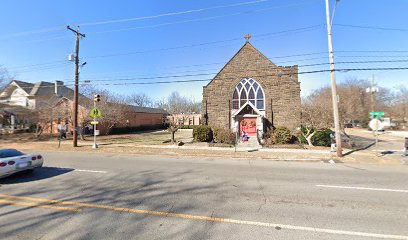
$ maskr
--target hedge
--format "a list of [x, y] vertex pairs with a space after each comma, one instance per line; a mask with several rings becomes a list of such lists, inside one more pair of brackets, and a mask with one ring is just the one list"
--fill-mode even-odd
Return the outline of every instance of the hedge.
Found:
[[180, 129], [193, 129], [199, 125], [183, 125], [178, 127]]
[[147, 126], [129, 127], [116, 127], [112, 128], [109, 134], [124, 134], [141, 131], [154, 130], [161, 129], [165, 129], [165, 126], [163, 125], [145, 125]]
[[213, 133], [210, 127], [205, 125], [199, 125], [201, 126], [196, 126], [193, 130], [193, 137], [195, 141], [202, 142], [209, 142], [213, 140]]
[[273, 132], [274, 137], [277, 144], [286, 144], [293, 143], [293, 136], [291, 132], [287, 127], [284, 127], [280, 126], [282, 127], [277, 127]]
[[[313, 145], [316, 146], [325, 146], [329, 147], [331, 145], [331, 141], [330, 134], [334, 132], [333, 131], [329, 129], [320, 129], [322, 130], [318, 130], [314, 135], [311, 140]], [[303, 135], [300, 135], [298, 138], [300, 143], [304, 144], [308, 144], [307, 141]], [[302, 132], [305, 133], [306, 129], [302, 128]]]
[[235, 144], [236, 140], [236, 134], [234, 133], [229, 129], [215, 129], [213, 130], [214, 136], [214, 141], [218, 143], [233, 144]]

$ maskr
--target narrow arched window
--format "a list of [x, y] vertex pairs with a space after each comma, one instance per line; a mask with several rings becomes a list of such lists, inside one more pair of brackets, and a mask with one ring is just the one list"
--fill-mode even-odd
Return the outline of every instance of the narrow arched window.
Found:
[[233, 94], [232, 105], [233, 109], [239, 109], [239, 97], [237, 89], [235, 89]]
[[260, 110], [264, 110], [265, 109], [264, 98], [265, 98], [264, 93], [260, 84], [255, 80], [251, 78], [245, 78], [238, 83], [234, 89], [232, 100], [233, 103], [232, 106], [233, 109], [238, 109], [240, 108], [249, 101], [253, 106]]

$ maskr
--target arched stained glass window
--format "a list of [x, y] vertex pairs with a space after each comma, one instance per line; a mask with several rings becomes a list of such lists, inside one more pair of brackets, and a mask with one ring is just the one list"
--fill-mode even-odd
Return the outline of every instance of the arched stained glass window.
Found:
[[232, 108], [234, 109], [238, 109], [240, 108], [249, 101], [250, 102], [258, 109], [260, 110], [264, 110], [265, 109], [264, 102], [264, 93], [260, 84], [256, 82], [257, 81], [251, 78], [246, 78], [242, 80], [241, 80], [236, 86], [233, 93], [233, 100]]

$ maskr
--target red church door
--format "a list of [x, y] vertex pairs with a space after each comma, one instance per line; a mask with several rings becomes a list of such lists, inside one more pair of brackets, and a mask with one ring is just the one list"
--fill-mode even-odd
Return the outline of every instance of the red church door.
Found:
[[240, 123], [240, 136], [242, 136], [242, 132], [244, 131], [248, 134], [247, 135], [251, 137], [256, 136], [256, 118], [243, 118]]

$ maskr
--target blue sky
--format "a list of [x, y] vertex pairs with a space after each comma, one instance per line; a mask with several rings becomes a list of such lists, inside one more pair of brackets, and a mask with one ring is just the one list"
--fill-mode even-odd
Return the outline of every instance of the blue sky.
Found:
[[[211, 79], [245, 42], [243, 36], [247, 33], [252, 34], [251, 43], [266, 56], [279, 65], [302, 65], [327, 63], [327, 38], [325, 25], [325, 9], [324, 0], [266, 0], [244, 5], [236, 5], [250, 0], [234, 1], [230, 0], [194, 1], [143, 0], [133, 1], [85, 1], [73, 0], [65, 2], [47, 0], [25, 1], [3, 0], [0, 18], [0, 65], [7, 68], [17, 79], [30, 82], [62, 80], [67, 84], [73, 84], [73, 64], [67, 61], [67, 55], [74, 51], [74, 35], [63, 27], [72, 24], [81, 24], [81, 31], [87, 35], [81, 42], [81, 60], [88, 63], [81, 70], [81, 80], [92, 79], [91, 84], [119, 84], [140, 82]], [[337, 7], [333, 29], [333, 39], [336, 62], [395, 61], [399, 62], [336, 64], [336, 68], [408, 67], [408, 50], [407, 43], [408, 33], [407, 0], [341, 0]], [[161, 98], [176, 90], [186, 96], [201, 100], [203, 82], [153, 85], [99, 85], [121, 94], [128, 94], [134, 92], [143, 92], [155, 98]], [[338, 83], [350, 78], [369, 79], [375, 74], [379, 85], [392, 88], [401, 85], [408, 86], [406, 71], [358, 71], [337, 73]], [[303, 96], [315, 89], [330, 84], [330, 79], [327, 73], [299, 75]], [[208, 9], [189, 13], [140, 20], [101, 24], [94, 23], [113, 20], [134, 18], [199, 9]], [[300, 72], [327, 69], [324, 65], [300, 67]], [[343, 25], [368, 26], [387, 29], [358, 28]], [[152, 79], [152, 77], [174, 76], [197, 75], [172, 78]], [[126, 81], [122, 79], [146, 77]]]

